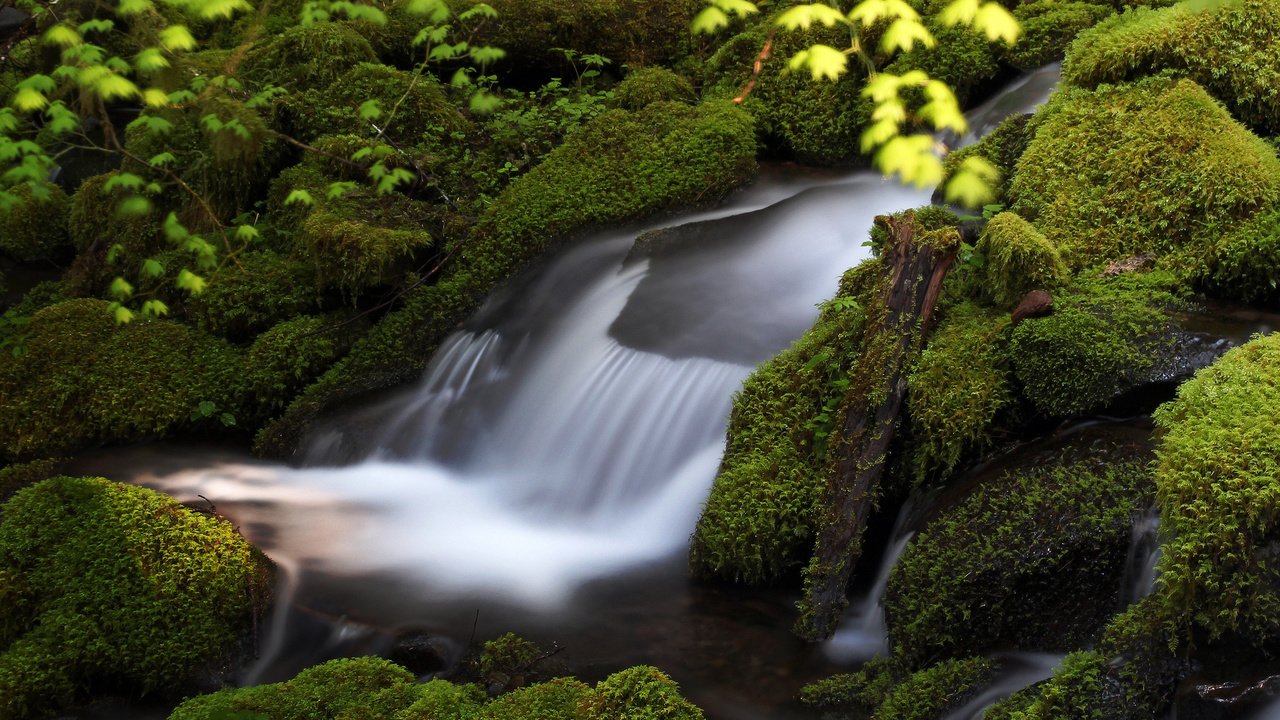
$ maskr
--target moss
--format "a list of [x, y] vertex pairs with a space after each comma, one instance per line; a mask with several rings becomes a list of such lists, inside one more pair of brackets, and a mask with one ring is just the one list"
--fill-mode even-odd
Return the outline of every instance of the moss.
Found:
[[213, 403], [220, 411], [233, 410], [238, 388], [240, 354], [223, 342], [170, 321], [137, 321], [122, 327], [115, 326], [103, 301], [84, 299], [63, 302], [36, 312], [27, 331], [26, 354], [0, 365], [0, 453], [12, 459], [68, 452], [102, 442], [121, 442], [160, 437], [193, 424], [192, 412], [203, 402]]
[[1108, 279], [1087, 277], [1054, 298], [1053, 312], [1046, 317], [1025, 320], [1013, 330], [1010, 347], [1014, 372], [1028, 398], [1041, 413], [1053, 416], [1075, 415], [1104, 405], [1120, 393], [1147, 379], [1164, 354], [1168, 353], [1172, 344], [1171, 323], [1165, 311], [1178, 305], [1175, 297], [1160, 286], [1163, 273], [1151, 276], [1129, 275]]
[[[503, 695], [484, 706], [474, 717], [478, 720], [573, 720], [586, 717], [580, 709], [581, 705], [589, 705], [597, 696], [590, 686], [573, 678], [558, 678], [543, 683], [518, 689]], [[649, 717], [664, 718], [667, 714], [646, 715], [633, 710], [630, 716], [638, 720]], [[608, 714], [609, 719], [625, 717], [625, 714]]]
[[948, 711], [953, 710], [969, 700], [977, 692], [992, 681], [996, 665], [990, 660], [978, 656], [966, 659], [951, 659], [912, 674], [890, 691], [875, 713], [876, 720], [928, 720], [945, 717]]
[[482, 704], [486, 699], [484, 691], [474, 684], [456, 685], [443, 680], [433, 680], [420, 687], [418, 696], [406, 709], [395, 716], [395, 720], [434, 720], [471, 717], [478, 712]]
[[1014, 8], [1014, 16], [1021, 22], [1022, 34], [1016, 44], [1003, 52], [1003, 58], [1010, 64], [1022, 70], [1029, 71], [1062, 59], [1068, 46], [1078, 34], [1115, 13], [1115, 7], [1104, 3], [1074, 2], [1059, 0], [1037, 0], [1029, 3], [1021, 4]]
[[909, 675], [907, 668], [895, 657], [877, 656], [866, 663], [856, 672], [836, 675], [805, 685], [800, 692], [801, 701], [810, 706], [829, 710], [838, 709], [858, 711], [862, 714], [869, 715], [883, 703], [893, 689]]
[[1280, 208], [1258, 214], [1229, 233], [1221, 237], [1213, 249], [1208, 271], [1201, 282], [1212, 295], [1254, 303], [1264, 303], [1280, 297], [1280, 274], [1276, 270], [1280, 265]]
[[[420, 265], [435, 244], [431, 235], [425, 230], [409, 227], [388, 227], [376, 220], [372, 222], [354, 218], [339, 207], [324, 205], [311, 212], [302, 225], [299, 239], [316, 269], [315, 287], [320, 290], [335, 288], [354, 298], [371, 288], [395, 284]], [[381, 205], [393, 205], [387, 214], [413, 213], [415, 203], [401, 196], [374, 201]]]
[[1280, 30], [1280, 5], [1273, 0], [1229, 0], [1225, 2], [1185, 2], [1163, 9], [1140, 9], [1111, 18], [1079, 37], [1072, 47], [1063, 68], [1063, 81], [1085, 87], [1128, 80], [1172, 69], [1195, 80], [1226, 105], [1238, 119], [1265, 132], [1280, 131], [1280, 59], [1275, 52], [1274, 41]]
[[[227, 718], [253, 718], [265, 716], [275, 720], [355, 720], [359, 718], [389, 720], [408, 705], [420, 699], [442, 701], [453, 692], [440, 693], [441, 685], [436, 683], [418, 686], [413, 675], [403, 668], [384, 659], [364, 657], [334, 660], [304, 670], [292, 679], [284, 682], [223, 691], [190, 699], [178, 706], [170, 716], [170, 720], [221, 720]], [[463, 702], [455, 705], [470, 708], [472, 703]], [[449, 707], [443, 702], [436, 707]]]
[[447, 275], [435, 284], [407, 293], [404, 306], [384, 318], [343, 360], [295, 403], [286, 416], [259, 435], [258, 447], [267, 453], [288, 453], [318, 410], [373, 389], [416, 378], [440, 341], [496, 287], [533, 262], [566, 236], [595, 226], [636, 219], [661, 212], [711, 202], [752, 178], [755, 168], [751, 120], [744, 112], [722, 103], [692, 107], [661, 101], [634, 113], [612, 109], [583, 126], [535, 168], [518, 179], [495, 200], [470, 236], [453, 254]]
[[[779, 34], [769, 59], [764, 63], [756, 84], [742, 105], [755, 119], [757, 131], [771, 155], [819, 165], [839, 165], [853, 163], [861, 155], [860, 134], [864, 124], [858, 113], [862, 80], [858, 73], [848, 73], [835, 82], [816, 82], [803, 73], [786, 72], [787, 62], [792, 55], [815, 41], [838, 45], [835, 31], [816, 30], [812, 32]], [[731, 38], [707, 61], [704, 96], [727, 99], [739, 96], [751, 79], [754, 60], [766, 43], [767, 29], [758, 27]]]
[[949, 178], [966, 158], [973, 156], [985, 159], [994, 165], [1000, 172], [1001, 176], [995, 188], [993, 203], [1003, 204], [1007, 203], [1008, 193], [1017, 162], [1025, 151], [1032, 135], [1027, 128], [1030, 115], [1013, 115], [1001, 122], [999, 126], [976, 143], [960, 149], [948, 155], [944, 161], [945, 173]]
[[725, 454], [691, 542], [690, 563], [695, 576], [720, 577], [753, 584], [773, 581], [803, 566], [813, 545], [815, 504], [821, 498], [826, 438], [834, 427], [836, 411], [853, 365], [857, 362], [865, 316], [860, 307], [831, 302], [812, 328], [790, 348], [764, 363], [748, 378], [734, 399]]
[[7, 213], [0, 213], [0, 254], [22, 262], [65, 259], [69, 255], [70, 243], [66, 228], [68, 208], [68, 199], [63, 190], [55, 185], [43, 186], [40, 191], [47, 195], [41, 198], [34, 195], [30, 185], [21, 185], [9, 190], [22, 201]]
[[318, 377], [349, 349], [356, 334], [364, 327], [343, 316], [320, 317], [303, 315], [284, 320], [258, 336], [246, 353], [244, 379], [246, 403], [253, 408], [241, 422], [253, 422], [267, 419], [281, 412], [303, 388]]
[[509, 632], [498, 638], [484, 643], [483, 651], [476, 664], [478, 672], [486, 685], [495, 684], [506, 687], [519, 687], [525, 684], [525, 676], [533, 672], [533, 667], [546, 653], [535, 643], [514, 633]]
[[654, 102], [667, 101], [693, 103], [695, 95], [692, 85], [683, 77], [663, 67], [643, 67], [632, 70], [616, 88], [611, 102], [613, 106], [631, 110], [638, 110]]
[[[370, 138], [383, 135], [407, 145], [414, 145], [424, 133], [447, 137], [452, 133], [470, 131], [471, 123], [449, 101], [437, 80], [429, 74], [407, 72], [376, 63], [362, 62], [347, 70], [329, 85], [290, 96], [285, 102], [289, 110], [291, 127], [300, 138], [306, 140], [324, 135], [350, 133]], [[362, 117], [361, 106], [368, 101], [375, 101], [381, 114], [371, 121]]]
[[293, 90], [321, 89], [326, 87], [361, 63], [375, 62], [376, 56], [370, 43], [352, 22], [324, 22], [308, 26], [293, 26], [264, 44], [259, 44], [249, 51], [241, 68], [241, 74], [261, 84], [271, 84]]
[[1051, 243], [1032, 225], [1012, 212], [1001, 212], [988, 223], [976, 248], [986, 259], [980, 274], [981, 289], [992, 298], [996, 304], [1010, 308], [1016, 306], [1027, 292], [1034, 290], [1054, 291], [1068, 282], [1069, 273], [1056, 247]]
[[105, 186], [117, 173], [111, 172], [86, 179], [70, 198], [68, 213], [68, 228], [71, 240], [77, 252], [84, 253], [93, 250], [100, 250], [104, 253], [113, 244], [120, 244], [130, 256], [141, 255], [157, 248], [159, 241], [158, 226], [144, 218], [118, 218], [115, 211], [116, 203], [127, 194], [121, 188], [104, 193]]
[[[938, 43], [933, 48], [918, 48], [908, 53], [900, 54], [884, 68], [884, 72], [901, 75], [913, 70], [923, 70], [932, 78], [940, 80], [949, 85], [962, 105], [967, 104], [972, 93], [997, 77], [1001, 71], [997, 55], [997, 45], [990, 42], [981, 34], [961, 26], [948, 27], [935, 18], [929, 18], [926, 24]], [[864, 114], [868, 105], [862, 104]]]
[[1013, 210], [1036, 225], [1060, 250], [1071, 268], [1088, 267], [1142, 253], [1164, 255], [1177, 251], [1206, 256], [1213, 238], [1276, 201], [1280, 174], [1280, 162], [1271, 148], [1232, 119], [1226, 110], [1192, 81], [1154, 78], [1131, 85], [1086, 90], [1060, 90], [1033, 120], [1035, 135], [1019, 162], [1010, 190]]
[[243, 341], [278, 323], [317, 308], [317, 295], [314, 285], [314, 268], [303, 262], [269, 251], [253, 251], [240, 256], [237, 263], [227, 265], [211, 275], [206, 289], [186, 302], [186, 313], [202, 331], [237, 341]]
[[1144, 461], [1128, 459], [1117, 462], [1095, 455], [1088, 459], [1064, 458], [990, 480], [931, 523], [913, 540], [890, 576], [884, 604], [891, 645], [910, 664], [917, 667], [940, 658], [972, 655], [999, 648], [1048, 649], [1078, 646], [1100, 630], [1115, 603], [1129, 543], [1131, 517], [1148, 502], [1151, 487]]
[[11, 718], [40, 717], [77, 698], [84, 690], [107, 681], [139, 692], [174, 688], [199, 672], [215, 669], [236, 658], [255, 616], [262, 613], [269, 594], [271, 575], [268, 561], [244, 541], [227, 521], [190, 511], [172, 499], [151, 490], [113, 483], [103, 479], [58, 477], [18, 492], [0, 511], [0, 576], [6, 577], [0, 588], [0, 713]]
[[962, 459], [989, 446], [993, 427], [1002, 411], [1009, 409], [1015, 398], [1009, 371], [1008, 315], [967, 302], [951, 309], [931, 335], [909, 376], [906, 409], [910, 422], [910, 462], [915, 481], [920, 482], [934, 475], [945, 476], [958, 466]]
[[49, 458], [0, 467], [0, 504], [4, 503], [18, 490], [46, 479], [56, 474], [58, 468], [65, 462], [63, 459]]
[[1280, 417], [1275, 412], [1280, 396], [1280, 334], [1260, 337], [1228, 353], [1179, 388], [1177, 398], [1159, 409], [1154, 418], [1165, 433], [1158, 450], [1157, 482], [1162, 531], [1169, 537], [1162, 545], [1160, 593], [1177, 613], [1183, 628], [1199, 627], [1214, 636], [1233, 630], [1256, 644], [1275, 637], [1280, 627], [1280, 573], [1274, 560], [1280, 529], [1280, 489], [1274, 479], [1280, 475]]
[[584, 720], [703, 720], [703, 712], [680, 695], [678, 685], [668, 676], [653, 666], [636, 666], [613, 674], [597, 684], [594, 694], [584, 698], [580, 706]]

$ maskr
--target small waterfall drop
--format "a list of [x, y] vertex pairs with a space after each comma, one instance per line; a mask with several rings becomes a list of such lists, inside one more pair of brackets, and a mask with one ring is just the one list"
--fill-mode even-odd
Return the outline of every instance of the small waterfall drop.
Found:
[[1135, 518], [1132, 530], [1132, 535], [1121, 586], [1121, 606], [1126, 607], [1141, 600], [1153, 592], [1159, 575], [1158, 564], [1161, 553], [1160, 549], [1159, 530], [1160, 520], [1158, 507], [1154, 505], [1141, 513]]
[[905, 530], [913, 506], [909, 503], [900, 511], [883, 556], [874, 582], [868, 592], [859, 603], [850, 607], [832, 638], [823, 643], [823, 652], [832, 661], [851, 664], [866, 661], [878, 655], [887, 654], [889, 649], [883, 601], [891, 573], [915, 534]]
[[943, 720], [981, 720], [988, 708], [1016, 692], [1033, 684], [1048, 679], [1066, 656], [1052, 653], [1012, 652], [998, 654], [993, 657], [1000, 667], [994, 682], [963, 706], [945, 716]]

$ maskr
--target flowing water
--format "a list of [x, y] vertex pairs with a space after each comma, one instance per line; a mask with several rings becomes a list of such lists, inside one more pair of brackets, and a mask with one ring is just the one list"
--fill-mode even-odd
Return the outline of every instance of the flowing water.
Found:
[[[192, 503], [211, 502], [280, 564], [286, 576], [262, 661], [242, 681], [277, 681], [325, 657], [386, 650], [391, 636], [404, 628], [431, 634], [451, 649], [513, 629], [568, 647], [576, 667], [587, 676], [643, 661], [664, 666], [713, 717], [779, 717], [801, 682], [841, 666], [789, 635], [793, 597], [783, 592], [692, 585], [684, 577], [686, 543], [719, 463], [732, 395], [753, 367], [804, 333], [842, 272], [867, 254], [861, 245], [875, 215], [926, 204], [929, 192], [895, 185], [870, 172], [836, 175], [776, 167], [722, 208], [684, 218], [676, 229], [635, 239], [652, 226], [614, 230], [575, 245], [494, 297], [435, 354], [420, 384], [344, 413], [310, 438], [306, 467], [294, 469], [209, 450], [153, 446], [87, 460], [82, 469], [155, 487]], [[998, 114], [1028, 111], [1048, 96], [1043, 72], [1016, 84], [974, 115], [983, 128]], [[864, 641], [884, 645], [878, 594], [910, 534], [898, 536], [857, 622]]]

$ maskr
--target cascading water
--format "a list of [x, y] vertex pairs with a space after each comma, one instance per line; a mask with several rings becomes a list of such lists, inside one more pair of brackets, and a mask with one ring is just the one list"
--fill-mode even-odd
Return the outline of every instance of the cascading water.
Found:
[[904, 530], [912, 509], [909, 502], [900, 511], [875, 580], [866, 596], [847, 611], [836, 633], [823, 644], [824, 653], [833, 661], [847, 664], [866, 661], [874, 656], [888, 654], [887, 627], [882, 603], [892, 570], [907, 547], [914, 533]]

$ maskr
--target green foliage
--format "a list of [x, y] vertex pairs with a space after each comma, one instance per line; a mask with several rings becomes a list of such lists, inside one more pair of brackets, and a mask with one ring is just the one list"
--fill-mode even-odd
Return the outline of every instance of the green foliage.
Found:
[[[556, 678], [543, 683], [517, 689], [501, 696], [486, 705], [473, 716], [478, 720], [574, 720], [587, 717], [580, 708], [591, 703], [597, 696], [590, 686], [573, 678]], [[620, 713], [607, 715], [610, 720], [632, 717], [638, 719], [652, 717], [661, 718], [682, 716], [663, 714], [647, 715], [637, 702]], [[671, 703], [675, 707], [679, 707], [678, 703]]]
[[596, 685], [595, 693], [582, 699], [581, 707], [584, 720], [703, 720], [703, 712], [680, 695], [678, 685], [668, 676], [653, 666], [636, 666], [613, 674]]
[[931, 335], [909, 376], [906, 409], [910, 422], [909, 448], [911, 469], [917, 483], [935, 475], [946, 476], [967, 456], [988, 446], [991, 440], [991, 432], [1001, 412], [1009, 408], [1015, 397], [1010, 381], [1007, 314], [966, 302], [952, 308]]
[[0, 504], [4, 503], [18, 490], [46, 479], [56, 474], [57, 470], [63, 463], [62, 459], [49, 458], [0, 467]]
[[865, 314], [859, 307], [828, 306], [811, 329], [788, 349], [759, 366], [733, 400], [725, 455], [692, 539], [689, 563], [695, 576], [721, 577], [751, 584], [767, 583], [803, 566], [813, 545], [815, 505], [821, 497], [826, 438], [835, 422], [835, 415], [860, 349]]
[[654, 102], [669, 101], [691, 103], [696, 99], [693, 87], [687, 79], [663, 67], [643, 67], [632, 70], [616, 88], [611, 102], [613, 106], [631, 110], [638, 110]]
[[994, 720], [1102, 720], [1114, 717], [1114, 709], [1104, 706], [1104, 681], [1106, 677], [1108, 658], [1094, 651], [1078, 651], [1067, 655], [1050, 680], [1037, 687], [1036, 692], [1024, 697], [1021, 702], [1004, 703], [993, 708], [989, 716]]
[[1049, 316], [1025, 320], [1012, 332], [1010, 349], [1014, 372], [1026, 395], [1040, 412], [1053, 416], [1075, 415], [1101, 406], [1142, 380], [1171, 349], [1171, 326], [1166, 310], [1177, 306], [1177, 300], [1162, 287], [1169, 277], [1159, 273], [1149, 276], [1122, 275], [1115, 278], [1085, 278], [1054, 298], [1053, 312]]
[[418, 697], [403, 711], [395, 715], [395, 720], [435, 720], [447, 718], [468, 718], [477, 713], [486, 699], [485, 693], [480, 687], [471, 684], [455, 685], [443, 680], [433, 680], [417, 688]]
[[265, 419], [280, 413], [304, 387], [316, 379], [350, 348], [357, 330], [365, 329], [346, 318], [331, 316], [316, 317], [303, 315], [283, 320], [257, 337], [246, 353], [244, 382], [247, 401], [254, 408], [253, 415], [245, 420]]
[[995, 666], [992, 661], [982, 657], [973, 657], [966, 659], [951, 659], [912, 674], [889, 692], [875, 714], [876, 720], [929, 720], [946, 716], [947, 712], [955, 709], [968, 700], [993, 679]]
[[1030, 71], [1052, 62], [1062, 60], [1068, 46], [1079, 33], [1115, 13], [1115, 8], [1109, 4], [1058, 0], [1037, 0], [1016, 6], [1013, 13], [1023, 27], [1023, 34], [1015, 45], [1004, 52], [1003, 57], [1008, 63], [1022, 70]]
[[237, 263], [227, 265], [211, 275], [209, 288], [186, 302], [187, 316], [203, 331], [236, 341], [243, 341], [268, 328], [287, 319], [316, 308], [317, 304], [314, 282], [315, 268], [306, 263], [267, 250], [246, 253], [240, 256]]
[[21, 491], [3, 506], [0, 529], [0, 619], [0, 714], [7, 718], [44, 717], [97, 683], [110, 682], [137, 692], [175, 688], [198, 672], [215, 670], [234, 660], [255, 616], [263, 612], [270, 592], [271, 574], [268, 561], [244, 541], [226, 521], [190, 511], [172, 499], [150, 490], [97, 479], [57, 477]]
[[1088, 458], [1064, 457], [987, 481], [929, 525], [911, 544], [891, 573], [884, 603], [891, 642], [896, 652], [914, 667], [947, 657], [975, 655], [996, 648], [1046, 649], [1078, 646], [1101, 628], [1117, 598], [1130, 536], [1131, 517], [1150, 500], [1150, 482], [1144, 460], [1106, 457], [1093, 451]]
[[976, 143], [960, 149], [948, 155], [945, 162], [945, 171], [948, 179], [955, 175], [964, 161], [971, 157], [986, 160], [999, 171], [1000, 178], [992, 187], [991, 203], [1006, 204], [1009, 186], [1014, 174], [1016, 164], [1026, 149], [1032, 135], [1027, 128], [1029, 116], [1023, 115], [1014, 115], [1001, 122], [999, 126]]
[[6, 211], [0, 210], [0, 254], [22, 262], [66, 259], [70, 245], [66, 227], [68, 208], [68, 197], [57, 185], [46, 186], [41, 190], [47, 195], [42, 198], [35, 197], [30, 185], [22, 185], [10, 190], [18, 199], [19, 204]]
[[498, 172], [510, 180], [539, 162], [550, 152], [560, 145], [569, 134], [610, 107], [612, 91], [595, 92], [567, 86], [559, 79], [553, 79], [537, 89], [528, 93], [510, 92], [505, 96], [503, 107], [491, 116], [484, 128], [492, 144], [486, 153], [495, 156], [494, 166], [500, 166]]
[[1257, 645], [1274, 638], [1280, 627], [1280, 572], [1275, 561], [1274, 540], [1280, 517], [1280, 489], [1274, 479], [1280, 474], [1280, 418], [1275, 411], [1280, 397], [1280, 335], [1260, 336], [1228, 353], [1179, 388], [1177, 398], [1155, 413], [1157, 425], [1166, 432], [1157, 451], [1157, 483], [1162, 532], [1168, 535], [1162, 547], [1160, 592], [1184, 628], [1202, 628], [1213, 637], [1234, 630]]
[[1273, 209], [1258, 214], [1220, 238], [1214, 247], [1210, 265], [1211, 269], [1202, 280], [1203, 285], [1215, 296], [1230, 298], [1252, 303], [1263, 303], [1280, 296], [1280, 274], [1276, 270], [1280, 265], [1280, 209]]
[[871, 714], [909, 673], [898, 658], [890, 656], [877, 656], [865, 663], [856, 673], [839, 674], [805, 685], [800, 692], [801, 701], [813, 707], [825, 709], [855, 710], [867, 715]]
[[50, 455], [76, 450], [98, 442], [125, 442], [157, 437], [190, 426], [192, 410], [205, 400], [225, 408], [235, 406], [241, 357], [231, 346], [192, 329], [170, 321], [136, 322], [118, 329], [104, 301], [84, 299], [63, 302], [36, 312], [27, 331], [25, 355], [0, 363], [0, 455], [15, 458]]
[[1201, 88], [1191, 81], [1154, 78], [1125, 86], [1104, 86], [1092, 91], [1069, 88], [1059, 92], [1033, 119], [1035, 135], [1017, 166], [1010, 190], [1014, 211], [1033, 222], [1060, 251], [1071, 268], [1084, 268], [1142, 253], [1164, 255], [1178, 250], [1200, 258], [1207, 254], [1213, 238], [1276, 201], [1280, 180], [1280, 163], [1271, 147], [1241, 126]]
[[497, 674], [510, 675], [525, 672], [545, 653], [537, 644], [514, 633], [509, 632], [498, 638], [484, 643], [483, 652], [478, 661], [478, 669], [482, 677], [488, 679]]
[[998, 305], [1010, 308], [1017, 305], [1026, 293], [1032, 290], [1055, 291], [1069, 280], [1069, 273], [1056, 247], [1051, 243], [1032, 225], [1013, 212], [1001, 212], [989, 221], [976, 248], [984, 256], [984, 264], [979, 274], [982, 289]]
[[1063, 81], [1085, 87], [1137, 78], [1169, 69], [1188, 76], [1224, 103], [1243, 122], [1268, 133], [1280, 130], [1280, 59], [1275, 52], [1275, 38], [1280, 32], [1280, 4], [1272, 0], [1225, 0], [1221, 2], [1182, 2], [1164, 9], [1142, 8], [1111, 18], [1081, 36], [1072, 47], [1063, 68]]
[[263, 85], [274, 85], [293, 90], [322, 89], [328, 86], [361, 63], [374, 62], [377, 58], [370, 43], [361, 33], [357, 25], [351, 22], [324, 22], [311, 25], [291, 27], [265, 44], [255, 46], [244, 58], [243, 75]]

